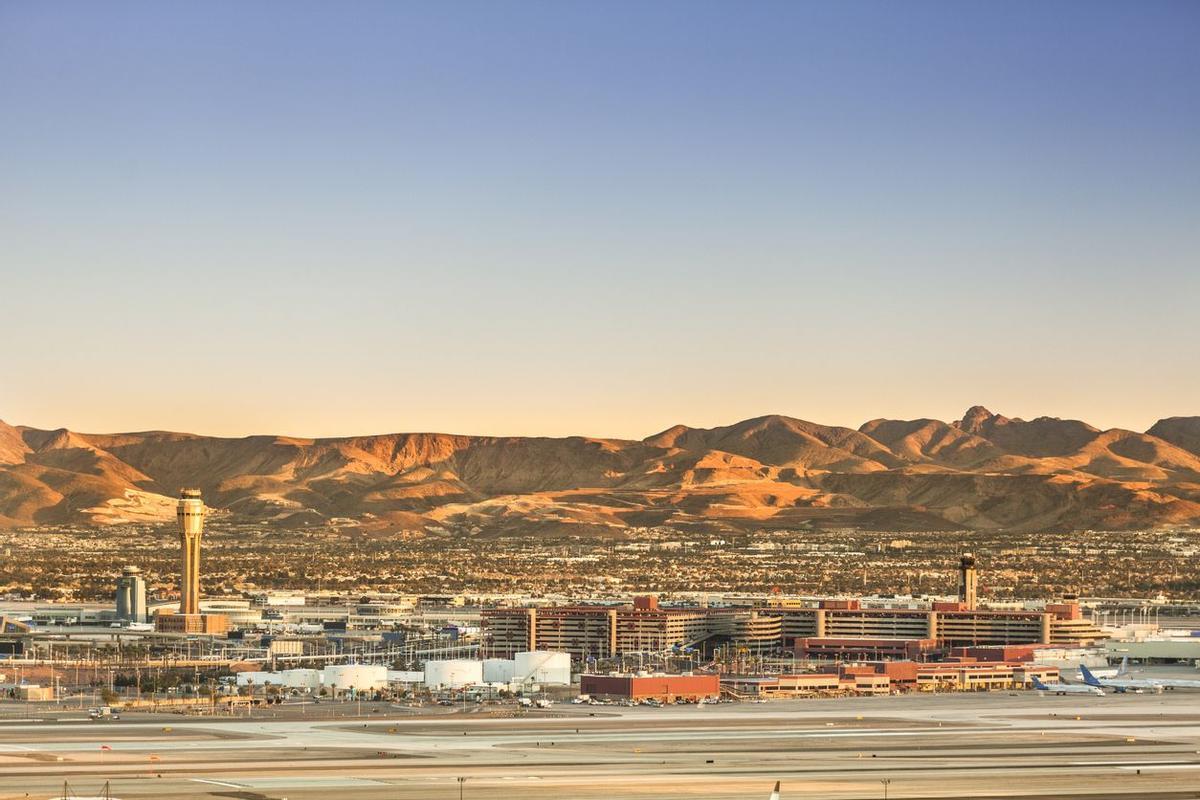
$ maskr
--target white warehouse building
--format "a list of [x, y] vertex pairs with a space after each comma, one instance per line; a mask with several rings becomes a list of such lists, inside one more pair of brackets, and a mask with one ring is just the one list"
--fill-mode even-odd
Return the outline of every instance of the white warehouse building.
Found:
[[388, 680], [389, 684], [405, 685], [420, 684], [424, 684], [424, 677], [425, 673], [422, 671], [398, 670], [388, 670]]

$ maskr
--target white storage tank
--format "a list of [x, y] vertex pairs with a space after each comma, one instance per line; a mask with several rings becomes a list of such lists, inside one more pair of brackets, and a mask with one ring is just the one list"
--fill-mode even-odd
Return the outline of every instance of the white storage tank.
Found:
[[315, 691], [320, 688], [321, 680], [321, 674], [318, 670], [297, 668], [281, 671], [279, 675], [285, 688]]
[[322, 677], [323, 683], [328, 687], [336, 691], [352, 691], [361, 692], [387, 688], [387, 667], [382, 665], [370, 665], [346, 664], [328, 666], [323, 670]]
[[482, 674], [483, 683], [511, 683], [515, 675], [516, 663], [513, 659], [490, 658], [483, 661]]
[[459, 688], [465, 686], [483, 683], [483, 662], [471, 660], [441, 660], [426, 662], [424, 672], [425, 676], [424, 680], [426, 688]]
[[515, 677], [518, 681], [552, 685], [571, 685], [571, 662], [569, 653], [548, 651], [517, 652], [515, 659]]

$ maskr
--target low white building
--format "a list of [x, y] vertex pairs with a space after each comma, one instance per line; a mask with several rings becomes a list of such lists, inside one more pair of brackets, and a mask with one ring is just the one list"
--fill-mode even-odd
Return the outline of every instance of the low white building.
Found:
[[285, 593], [269, 593], [260, 596], [262, 604], [269, 607], [303, 607], [306, 603], [306, 599], [304, 595]]
[[236, 685], [240, 687], [247, 686], [261, 687], [269, 685], [282, 686], [283, 682], [282, 674], [278, 672], [260, 671], [246, 671], [237, 673], [236, 678]]
[[389, 672], [384, 666], [347, 664], [328, 666], [321, 670], [299, 668], [274, 672], [262, 671], [249, 671], [238, 673], [236, 677], [236, 685], [240, 687], [250, 686], [258, 688], [270, 686], [313, 692], [319, 691], [324, 686], [334, 691], [354, 691], [365, 692], [385, 688], [389, 681]]
[[425, 673], [421, 671], [393, 670], [389, 670], [387, 675], [388, 683], [392, 685], [408, 685], [423, 684]]
[[262, 621], [262, 609], [253, 608], [249, 601], [236, 599], [221, 599], [202, 599], [199, 604], [201, 612], [207, 614], [217, 614], [227, 616], [233, 628], [246, 628], [258, 626]]

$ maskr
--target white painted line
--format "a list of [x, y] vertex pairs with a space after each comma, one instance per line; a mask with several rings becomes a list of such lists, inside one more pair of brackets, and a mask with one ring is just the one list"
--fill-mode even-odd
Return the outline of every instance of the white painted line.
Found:
[[353, 787], [382, 786], [389, 785], [380, 781], [365, 778], [349, 777], [311, 777], [293, 776], [291, 777], [247, 778], [243, 779], [241, 788], [254, 789], [348, 788]]
[[1161, 765], [1136, 767], [1132, 766], [1121, 766], [1120, 769], [1127, 770], [1151, 770], [1155, 771], [1176, 770], [1200, 769], [1200, 763], [1190, 763], [1192, 764]]
[[211, 784], [231, 788], [236, 788], [241, 789], [246, 787], [240, 784], [224, 782], [215, 780], [193, 778], [192, 781], [207, 784]]
[[1152, 764], [1171, 765], [1177, 764], [1181, 762], [1162, 761], [1148, 762], [1144, 760], [1129, 760], [1127, 761], [1078, 761], [1068, 762], [1072, 766], [1110, 766], [1133, 765], [1136, 767], [1142, 765]]

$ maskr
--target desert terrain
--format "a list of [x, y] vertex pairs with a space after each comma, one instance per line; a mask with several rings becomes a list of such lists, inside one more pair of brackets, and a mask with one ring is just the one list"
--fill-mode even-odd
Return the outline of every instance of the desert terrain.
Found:
[[873, 419], [856, 430], [770, 415], [708, 430], [679, 425], [639, 441], [582, 437], [534, 438], [408, 433], [316, 440], [266, 435], [235, 439], [166, 432], [92, 434], [0, 424], [0, 528], [59, 524], [108, 525], [171, 520], [179, 488], [198, 485], [217, 516], [293, 528], [350, 524], [383, 531], [452, 531], [542, 535], [617, 536], [629, 528], [705, 526], [709, 530], [853, 527], [878, 530], [1130, 530], [1194, 525], [1200, 521], [1200, 417], [1162, 419], [1144, 433], [1118, 429], [1101, 430], [1080, 421], [1051, 418], [1011, 419], [974, 406], [959, 421]]

